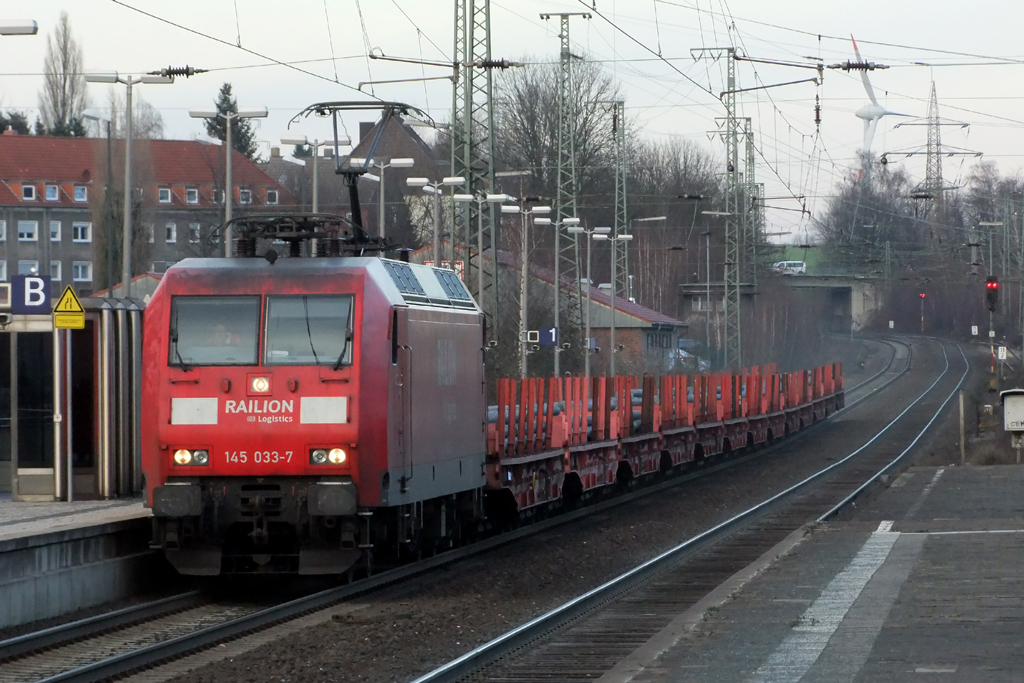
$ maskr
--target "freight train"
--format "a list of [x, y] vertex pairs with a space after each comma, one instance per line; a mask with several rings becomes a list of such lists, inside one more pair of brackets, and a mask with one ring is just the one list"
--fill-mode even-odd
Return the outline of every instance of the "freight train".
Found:
[[[575, 502], [600, 490], [723, 454], [770, 443], [843, 407], [842, 376], [838, 365], [781, 375], [772, 367], [698, 376], [537, 379], [496, 381], [496, 405], [488, 409], [483, 314], [455, 272], [368, 255], [344, 218], [319, 215], [249, 217], [236, 223], [238, 259], [186, 259], [167, 271], [146, 309], [143, 361], [142, 455], [155, 542], [179, 573], [197, 575], [241, 573], [337, 574], [371, 562], [390, 562], [459, 544], [472, 536], [485, 521], [506, 523], [542, 507]], [[287, 245], [290, 257], [277, 258], [279, 244]]]

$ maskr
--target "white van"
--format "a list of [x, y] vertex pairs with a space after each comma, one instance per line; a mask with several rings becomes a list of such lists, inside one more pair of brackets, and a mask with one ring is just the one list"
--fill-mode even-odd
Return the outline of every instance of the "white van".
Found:
[[806, 274], [806, 263], [802, 261], [783, 261], [772, 264], [772, 271], [774, 272], [784, 274]]

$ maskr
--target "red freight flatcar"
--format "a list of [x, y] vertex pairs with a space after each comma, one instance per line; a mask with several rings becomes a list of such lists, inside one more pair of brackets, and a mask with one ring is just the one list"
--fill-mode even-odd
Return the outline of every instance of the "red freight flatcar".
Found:
[[436, 541], [453, 543], [464, 524], [475, 524], [482, 507], [486, 429], [482, 348], [483, 316], [457, 276], [450, 271], [368, 257], [188, 259], [169, 269], [145, 311], [142, 453], [156, 540], [179, 573], [208, 575], [231, 572], [339, 573], [359, 560], [372, 543], [375, 554]]
[[[843, 380], [839, 364], [783, 374], [770, 365], [734, 373], [659, 377], [573, 378], [497, 380], [497, 406], [486, 408], [483, 363], [483, 316], [455, 272], [354, 254], [382, 248], [341, 218], [319, 214], [240, 218], [236, 259], [188, 259], [168, 271], [145, 311], [142, 458], [154, 520], [154, 539], [180, 573], [207, 575], [244, 572], [341, 573], [357, 563], [449, 547], [476, 529], [484, 516], [505, 523], [540, 506], [574, 501], [612, 485], [771, 442], [827, 417], [844, 405]], [[284, 241], [292, 258], [278, 259], [271, 243]]]

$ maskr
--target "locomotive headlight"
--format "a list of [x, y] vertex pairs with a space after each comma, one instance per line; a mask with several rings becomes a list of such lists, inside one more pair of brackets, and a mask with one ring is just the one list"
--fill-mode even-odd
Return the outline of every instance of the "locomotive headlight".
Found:
[[199, 465], [207, 465], [209, 461], [209, 455], [208, 451], [204, 450], [195, 450], [193, 456], [194, 464]]
[[315, 464], [325, 464], [328, 459], [328, 452], [324, 449], [315, 449], [311, 451], [311, 461]]
[[269, 393], [270, 389], [270, 377], [258, 376], [250, 378], [250, 389], [252, 393]]
[[346, 458], [346, 453], [343, 449], [339, 448], [332, 448], [328, 454], [328, 458], [332, 464], [341, 464], [345, 462]]
[[194, 455], [188, 450], [184, 449], [179, 449], [175, 451], [173, 458], [178, 465], [187, 465], [191, 463]]

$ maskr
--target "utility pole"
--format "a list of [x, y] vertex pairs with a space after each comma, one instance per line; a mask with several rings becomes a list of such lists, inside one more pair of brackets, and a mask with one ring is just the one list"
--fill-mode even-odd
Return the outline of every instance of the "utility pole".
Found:
[[725, 58], [727, 69], [726, 90], [719, 96], [726, 109], [726, 118], [718, 118], [720, 133], [726, 145], [725, 237], [724, 241], [725, 251], [723, 268], [724, 366], [728, 368], [742, 368], [741, 313], [740, 309], [741, 253], [739, 224], [738, 219], [742, 218], [740, 206], [739, 161], [738, 147], [739, 139], [738, 121], [736, 115], [736, 80], [735, 47], [722, 48], [702, 48], [691, 52], [704, 53], [714, 59]]
[[[462, 176], [465, 180], [464, 188], [469, 194], [482, 195], [494, 192], [494, 173], [492, 165], [494, 156], [493, 68], [507, 68], [513, 65], [506, 60], [492, 60], [491, 48], [490, 0], [454, 0], [454, 65], [452, 119], [452, 151], [451, 162], [452, 176]], [[453, 252], [455, 234], [466, 234], [463, 246], [464, 282], [473, 282], [473, 268], [479, 270], [485, 266], [482, 252], [491, 249], [495, 254], [490, 260], [488, 278], [478, 277], [484, 288], [493, 288], [493, 299], [497, 302], [497, 229], [500, 221], [495, 218], [496, 209], [488, 202], [466, 202], [458, 212], [464, 231], [452, 230]], [[496, 339], [498, 325], [491, 325], [488, 330], [492, 340]], [[478, 301], [483, 305], [484, 291], [477, 292]], [[474, 254], [473, 242], [482, 245]], [[473, 236], [474, 227], [481, 234]]]
[[[616, 101], [613, 105], [613, 129], [615, 144], [615, 217], [613, 228], [613, 238], [627, 231], [628, 221], [627, 192], [626, 183], [627, 165], [625, 135], [625, 114], [624, 101]], [[622, 250], [613, 250], [618, 260], [616, 270], [619, 276], [613, 286], [617, 288], [627, 299], [632, 298], [629, 275], [628, 243], [624, 243]]]
[[[577, 216], [577, 182], [575, 162], [575, 138], [577, 113], [572, 106], [574, 92], [572, 86], [572, 61], [574, 57], [570, 51], [569, 24], [571, 17], [591, 18], [591, 13], [579, 12], [574, 13], [541, 14], [540, 18], [546, 20], [558, 17], [560, 21], [560, 50], [557, 177], [555, 249], [555, 297], [554, 326], [560, 329], [561, 315], [561, 303], [559, 294], [562, 287], [562, 280], [568, 277], [573, 282], [566, 307], [566, 323], [575, 331], [569, 335], [563, 335], [559, 329], [559, 338], [580, 339], [578, 332], [581, 306], [579, 238], [566, 232], [566, 220]], [[563, 348], [556, 346], [554, 350], [554, 375], [560, 375], [560, 355]]]
[[743, 260], [745, 281], [756, 287], [757, 281], [757, 244], [759, 240], [758, 219], [758, 187], [755, 181], [755, 151], [753, 140], [752, 118], [744, 118], [745, 169], [742, 195], [743, 199], [742, 214], [744, 228], [742, 237], [743, 249]]

